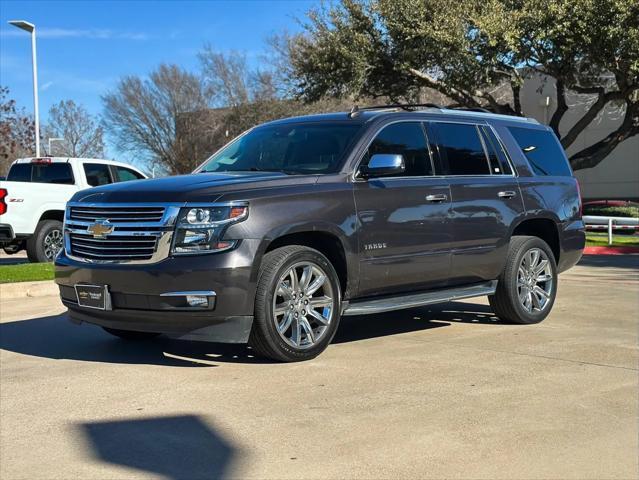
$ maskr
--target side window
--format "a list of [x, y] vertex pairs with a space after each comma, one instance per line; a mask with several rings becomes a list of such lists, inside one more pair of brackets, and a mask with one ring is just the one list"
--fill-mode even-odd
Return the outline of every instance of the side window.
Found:
[[433, 128], [436, 133], [438, 147], [444, 168], [444, 173], [448, 175], [490, 175], [491, 171], [488, 160], [481, 141], [477, 127], [471, 124], [459, 124], [455, 123], [433, 122]]
[[379, 132], [369, 147], [363, 159], [362, 164], [366, 165], [372, 156], [376, 154], [401, 154], [404, 159], [406, 170], [401, 176], [425, 176], [433, 174], [432, 164], [428, 150], [422, 125], [418, 122], [402, 122], [392, 124], [385, 127]]
[[118, 178], [118, 182], [134, 180], [141, 179], [145, 178], [137, 172], [128, 168], [123, 167], [119, 166], [114, 166], [117, 173]]
[[107, 184], [112, 183], [112, 181], [108, 164], [97, 164], [85, 163], [83, 166], [85, 174], [87, 179], [87, 183], [92, 186], [98, 186]]
[[503, 174], [508, 175], [512, 175], [512, 169], [504, 151], [502, 144], [499, 141], [492, 130], [487, 126], [480, 127], [487, 151], [491, 167], [492, 173], [498, 175]]
[[538, 175], [549, 176], [571, 176], [572, 174], [564, 152], [560, 144], [553, 133], [549, 131], [527, 128], [513, 127], [509, 127], [509, 130], [517, 142], [522, 151], [528, 160], [534, 173]]

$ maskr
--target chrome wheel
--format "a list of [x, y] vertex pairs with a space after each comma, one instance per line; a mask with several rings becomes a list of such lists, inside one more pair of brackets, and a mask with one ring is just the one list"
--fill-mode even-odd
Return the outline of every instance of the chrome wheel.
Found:
[[61, 230], [52, 230], [43, 238], [43, 249], [46, 260], [50, 262], [54, 260], [57, 255], [63, 247], [63, 236]]
[[315, 263], [307, 262], [301, 262], [292, 266], [279, 278], [273, 300], [273, 317], [276, 329], [283, 340], [289, 345], [298, 349], [308, 349], [324, 338], [334, 317], [334, 292], [326, 272]]
[[538, 248], [532, 248], [525, 253], [522, 258], [518, 269], [517, 280], [517, 290], [520, 303], [528, 313], [541, 312], [549, 305], [552, 293], [553, 285], [553, 274], [552, 265], [545, 252]]

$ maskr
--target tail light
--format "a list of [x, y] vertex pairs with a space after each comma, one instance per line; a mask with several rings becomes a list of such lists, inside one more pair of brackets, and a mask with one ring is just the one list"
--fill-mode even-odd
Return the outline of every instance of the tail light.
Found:
[[46, 157], [41, 157], [37, 158], [32, 158], [31, 163], [38, 164], [48, 164], [52, 163], [52, 158]]
[[5, 199], [8, 193], [6, 188], [0, 188], [0, 215], [1, 215], [7, 212], [7, 205]]

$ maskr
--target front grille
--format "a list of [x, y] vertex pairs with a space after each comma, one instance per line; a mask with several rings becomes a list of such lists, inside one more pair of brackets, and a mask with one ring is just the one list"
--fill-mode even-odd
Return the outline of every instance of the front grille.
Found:
[[103, 207], [92, 207], [70, 207], [69, 215], [68, 219], [86, 222], [94, 222], [98, 220], [107, 220], [111, 223], [136, 222], [161, 222], [165, 212], [165, 207], [111, 207], [107, 206]]
[[[152, 263], [168, 256], [173, 230], [173, 222], [176, 215], [174, 211], [177, 207], [165, 206], [108, 205], [108, 204], [97, 205], [70, 204], [67, 209], [65, 221], [65, 246], [67, 254], [73, 258], [90, 262], [107, 262]], [[95, 233], [96, 225], [107, 229], [106, 233]]]
[[134, 259], [146, 260], [151, 259], [156, 250], [158, 237], [157, 235], [139, 236], [116, 236], [96, 239], [92, 235], [72, 233], [70, 237], [71, 252], [74, 256], [92, 259]]

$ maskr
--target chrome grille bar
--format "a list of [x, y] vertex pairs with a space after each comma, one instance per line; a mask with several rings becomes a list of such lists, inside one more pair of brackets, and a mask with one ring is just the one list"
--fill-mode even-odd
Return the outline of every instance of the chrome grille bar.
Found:
[[[76, 260], [94, 263], [155, 263], [169, 256], [175, 221], [181, 205], [169, 204], [165, 205], [133, 204], [95, 204], [69, 203], [66, 210], [65, 221], [65, 248], [67, 256]], [[96, 226], [107, 227], [108, 232], [103, 235], [92, 234], [90, 230]]]

